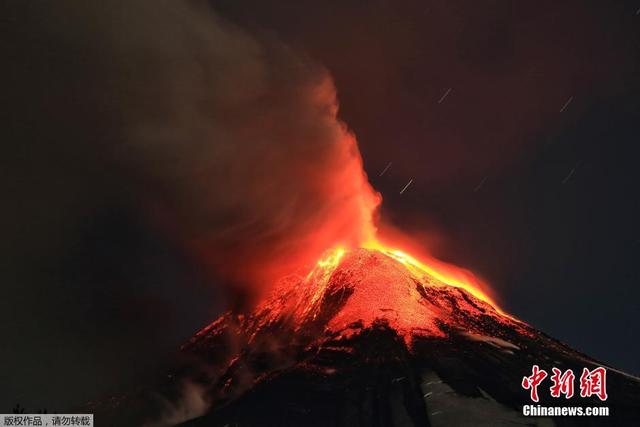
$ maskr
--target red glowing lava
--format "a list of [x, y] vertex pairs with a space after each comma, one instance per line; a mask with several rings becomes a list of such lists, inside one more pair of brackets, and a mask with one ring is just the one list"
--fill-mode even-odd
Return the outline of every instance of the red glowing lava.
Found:
[[243, 318], [241, 328], [249, 338], [249, 342], [274, 326], [290, 330], [301, 337], [337, 336], [346, 338], [382, 322], [403, 338], [410, 348], [414, 336], [446, 337], [449, 330], [458, 330], [473, 334], [486, 334], [486, 321], [517, 326], [521, 323], [502, 312], [493, 301], [470, 281], [463, 281], [453, 268], [449, 271], [435, 268], [422, 263], [404, 252], [369, 243], [367, 247], [351, 249], [340, 247], [328, 251], [306, 275], [293, 275], [283, 278], [251, 315]]

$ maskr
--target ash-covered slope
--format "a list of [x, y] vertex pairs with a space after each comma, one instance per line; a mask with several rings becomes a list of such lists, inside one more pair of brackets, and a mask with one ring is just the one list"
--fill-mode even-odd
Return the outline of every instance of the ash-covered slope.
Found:
[[591, 369], [601, 364], [511, 317], [464, 289], [450, 286], [384, 252], [361, 249], [333, 253], [306, 277], [291, 277], [284, 280], [269, 299], [248, 316], [225, 315], [196, 334], [182, 349], [184, 353], [196, 357], [204, 368], [194, 375], [211, 405], [207, 415], [190, 421], [188, 425], [218, 426], [311, 425], [409, 426], [586, 425], [634, 425], [640, 410], [640, 382], [634, 377], [609, 368], [607, 380], [609, 398], [605, 403], [593, 398], [581, 398], [578, 390], [572, 399], [550, 398], [549, 379], [540, 388], [540, 406], [610, 406], [610, 416], [606, 418], [526, 418], [521, 415], [522, 405], [531, 404], [529, 392], [521, 388], [522, 376], [530, 375], [533, 363], [549, 371], [554, 367], [564, 370], [571, 368], [579, 376], [584, 366]]

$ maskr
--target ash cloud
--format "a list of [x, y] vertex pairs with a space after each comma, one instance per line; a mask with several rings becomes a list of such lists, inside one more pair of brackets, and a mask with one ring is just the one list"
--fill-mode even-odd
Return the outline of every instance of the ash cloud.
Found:
[[116, 182], [130, 200], [140, 204], [177, 241], [213, 269], [235, 283], [265, 283], [282, 273], [316, 259], [328, 246], [358, 242], [372, 232], [371, 217], [379, 199], [367, 182], [355, 138], [337, 118], [336, 90], [326, 69], [274, 40], [262, 41], [221, 19], [214, 11], [201, 2], [177, 2], [111, 1], [98, 3], [66, 2], [52, 5], [46, 20], [50, 33], [70, 49], [80, 51], [81, 87], [73, 92], [84, 112], [103, 127], [83, 129], [85, 139], [78, 145], [94, 145], [110, 173], [108, 186]]

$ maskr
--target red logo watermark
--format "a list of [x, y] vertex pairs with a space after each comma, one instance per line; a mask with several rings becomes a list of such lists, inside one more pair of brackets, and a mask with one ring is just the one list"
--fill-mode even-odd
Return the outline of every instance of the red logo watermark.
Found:
[[[598, 397], [601, 401], [607, 400], [608, 396], [606, 390], [606, 369], [603, 367], [598, 367], [592, 370], [584, 368], [580, 377], [579, 383], [580, 387], [580, 396], [584, 398], [594, 396]], [[571, 368], [563, 371], [553, 366], [550, 378], [552, 383], [550, 390], [550, 395], [555, 398], [563, 396], [569, 400], [574, 394], [574, 383], [576, 377]], [[544, 369], [540, 369], [539, 365], [533, 365], [531, 375], [523, 377], [522, 384], [523, 389], [530, 391], [530, 397], [533, 402], [539, 402], [538, 388], [549, 375]]]

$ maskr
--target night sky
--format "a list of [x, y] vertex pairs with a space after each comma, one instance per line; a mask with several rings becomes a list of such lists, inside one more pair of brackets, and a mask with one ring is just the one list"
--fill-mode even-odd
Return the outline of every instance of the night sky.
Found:
[[[221, 0], [211, 2], [221, 16], [258, 36], [277, 39], [323, 64], [334, 78], [340, 104], [340, 117], [357, 137], [370, 182], [383, 195], [382, 218], [421, 238], [436, 257], [468, 268], [490, 284], [501, 307], [540, 330], [603, 362], [636, 374], [640, 373], [639, 300], [640, 215], [638, 149], [640, 114], [640, 3], [568, 1], [338, 1], [334, 2]], [[3, 150], [2, 269], [0, 380], [0, 412], [8, 412], [17, 403], [34, 410], [46, 407], [50, 412], [138, 384], [170, 362], [171, 351], [225, 307], [216, 279], [140, 212], [127, 180], [104, 161], [92, 143], [102, 144], [113, 135], [106, 122], [85, 108], [92, 90], [88, 83], [99, 67], [90, 50], [71, 48], [47, 37], [47, 14], [17, 3], [6, 15], [11, 36], [1, 41], [8, 60]]]

